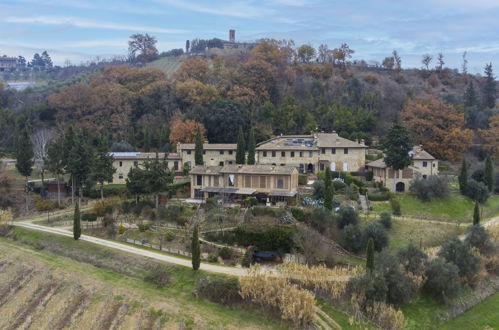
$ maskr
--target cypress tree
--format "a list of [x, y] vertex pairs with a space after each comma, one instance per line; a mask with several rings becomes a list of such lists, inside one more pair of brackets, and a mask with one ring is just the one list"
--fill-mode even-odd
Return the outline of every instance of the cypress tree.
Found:
[[81, 234], [80, 212], [79, 208], [79, 204], [77, 201], [75, 205], [73, 224], [73, 236], [75, 240], [78, 240], [80, 238]]
[[464, 193], [465, 195], [467, 190], [468, 174], [468, 170], [466, 161], [463, 158], [462, 164], [458, 178], [459, 186], [460, 193], [464, 195]]
[[477, 98], [476, 93], [474, 87], [473, 80], [470, 80], [464, 95], [464, 105], [467, 107], [471, 107], [477, 105]]
[[248, 145], [248, 149], [247, 164], [249, 165], [253, 165], [256, 163], [255, 158], [255, 150], [256, 146], [254, 132], [252, 128], [250, 131]]
[[331, 211], [333, 207], [332, 202], [333, 196], [332, 191], [331, 172], [329, 167], [327, 167], [325, 173], [325, 181], [324, 202], [324, 207], [329, 210]]
[[393, 170], [393, 191], [396, 192], [396, 177], [397, 171], [401, 170], [408, 166], [412, 163], [412, 158], [409, 153], [412, 149], [410, 138], [407, 129], [397, 121], [395, 121], [390, 129], [383, 145], [383, 148], [386, 154], [384, 161], [387, 166]]
[[490, 192], [492, 192], [494, 188], [494, 172], [492, 160], [489, 155], [486, 159], [485, 165], [484, 182], [488, 188]]
[[477, 202], [475, 202], [473, 218], [473, 225], [479, 225], [480, 223], [480, 214], [479, 203]]
[[19, 134], [16, 138], [16, 147], [15, 151], [16, 161], [15, 167], [21, 175], [25, 177], [26, 206], [26, 211], [28, 211], [28, 178], [31, 174], [34, 163], [33, 158], [34, 156], [33, 147], [30, 139], [28, 126], [25, 122], [23, 130], [17, 133]]
[[236, 164], [245, 164], [245, 141], [243, 131], [241, 127], [240, 126], [237, 141], [236, 160]]
[[485, 73], [486, 79], [484, 89], [484, 105], [488, 108], [493, 109], [495, 108], [496, 96], [497, 91], [496, 90], [496, 85], [495, 78], [493, 74], [492, 63], [490, 63], [485, 66]]
[[201, 134], [199, 129], [197, 129], [195, 139], [195, 165], [202, 165], [204, 164], [203, 157], [203, 142]]
[[200, 266], [200, 246], [198, 232], [198, 228], [197, 224], [194, 228], [192, 239], [191, 247], [192, 259], [192, 264], [193, 270], [198, 270]]
[[369, 238], [368, 241], [367, 245], [366, 258], [367, 256], [366, 264], [366, 268], [370, 274], [374, 269], [374, 243], [373, 238]]

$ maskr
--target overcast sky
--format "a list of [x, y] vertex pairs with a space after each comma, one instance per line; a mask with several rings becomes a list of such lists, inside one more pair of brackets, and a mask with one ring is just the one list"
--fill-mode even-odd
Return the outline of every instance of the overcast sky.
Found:
[[338, 47], [342, 42], [347, 42], [355, 51], [354, 58], [380, 62], [396, 48], [401, 55], [404, 67], [421, 67], [421, 56], [426, 53], [436, 56], [441, 51], [449, 67], [456, 68], [461, 66], [461, 56], [464, 51], [468, 51], [469, 71], [482, 72], [485, 63], [492, 62], [499, 65], [499, 0], [310, 0], [261, 0], [257, 1], [225, 0], [204, 1], [156, 0], [137, 1], [122, 0], [0, 0], [0, 55], [32, 57], [33, 53], [47, 50], [56, 64], [63, 64], [67, 58], [74, 64], [99, 56], [126, 55], [128, 36], [133, 33], [149, 33], [157, 38], [159, 51], [184, 47], [186, 39], [215, 37], [228, 39], [228, 29], [236, 29], [236, 40], [249, 41], [261, 38], [292, 39], [298, 44], [309, 43], [316, 47], [322, 43], [328, 44], [330, 48]]

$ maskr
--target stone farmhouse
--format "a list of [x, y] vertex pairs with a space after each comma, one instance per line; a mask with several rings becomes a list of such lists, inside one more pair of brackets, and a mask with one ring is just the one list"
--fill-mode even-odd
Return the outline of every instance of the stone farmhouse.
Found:
[[[145, 160], [152, 160], [156, 158], [156, 153], [134, 152], [111, 152], [110, 155], [114, 157], [113, 166], [116, 170], [113, 176], [112, 184], [125, 184], [127, 176], [131, 168], [141, 166]], [[164, 153], [158, 153], [158, 159], [164, 159], [165, 155]]]
[[191, 198], [198, 199], [205, 199], [219, 194], [225, 201], [241, 201], [250, 196], [254, 196], [261, 202], [274, 204], [285, 203], [290, 199], [296, 198], [298, 184], [298, 171], [295, 167], [285, 166], [263, 165], [227, 165], [223, 166], [197, 166], [190, 171], [191, 181]]
[[335, 132], [331, 133], [316, 133], [309, 135], [298, 135], [280, 136], [261, 143], [256, 147], [258, 163], [264, 165], [292, 166], [297, 168], [300, 173], [316, 173], [319, 171], [323, 171], [328, 167], [333, 171], [342, 171], [347, 172], [358, 171], [364, 168], [365, 164], [365, 156], [367, 148], [363, 140], [359, 141], [352, 141], [341, 137]]
[[0, 71], [4, 71], [10, 69], [15, 69], [17, 65], [17, 58], [14, 57], [0, 56]]
[[[423, 178], [433, 175], [438, 175], [438, 160], [436, 159], [419, 145], [420, 146], [414, 146], [410, 153], [414, 162], [409, 166], [395, 173], [395, 180], [394, 178], [394, 170], [387, 167], [383, 159], [379, 159], [370, 163], [366, 164], [366, 169], [373, 172], [373, 180], [382, 184], [393, 192], [400, 192], [404, 192], [408, 190], [410, 182], [419, 175]], [[395, 191], [394, 190], [394, 179], [395, 181]]]
[[[205, 165], [212, 166], [221, 166], [235, 164], [235, 158], [236, 154], [237, 146], [236, 144], [217, 144], [203, 143], [203, 158]], [[181, 158], [182, 166], [186, 165], [190, 168], [194, 166], [195, 162], [194, 158], [195, 144], [177, 144], [177, 150], [178, 154]]]

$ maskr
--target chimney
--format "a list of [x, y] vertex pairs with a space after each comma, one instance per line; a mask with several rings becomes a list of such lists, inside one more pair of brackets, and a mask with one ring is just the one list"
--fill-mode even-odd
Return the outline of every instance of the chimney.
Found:
[[229, 41], [231, 42], [235, 42], [235, 31], [234, 29], [230, 29], [229, 32]]

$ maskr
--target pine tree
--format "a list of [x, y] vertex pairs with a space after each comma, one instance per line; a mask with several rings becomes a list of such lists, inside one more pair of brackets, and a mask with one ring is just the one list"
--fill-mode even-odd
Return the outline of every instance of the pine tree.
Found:
[[193, 233], [191, 246], [192, 260], [192, 264], [193, 270], [198, 270], [200, 266], [200, 245], [198, 233], [198, 228], [197, 224], [194, 228]]
[[201, 134], [199, 128], [198, 128], [196, 132], [195, 141], [195, 165], [202, 165], [204, 164], [203, 157], [203, 142]]
[[248, 145], [248, 149], [247, 164], [249, 165], [253, 165], [256, 163], [255, 156], [256, 150], [255, 152], [256, 146], [254, 132], [254, 131], [252, 128], [250, 131]]
[[82, 188], [84, 183], [90, 175], [94, 156], [89, 144], [88, 143], [88, 137], [83, 131], [79, 131], [74, 137], [73, 143], [68, 154], [67, 153], [68, 161], [68, 171], [71, 175], [72, 179], [74, 182], [74, 187], [79, 190], [79, 197], [81, 202], [82, 192]]
[[459, 186], [460, 193], [464, 195], [464, 193], [465, 195], [467, 190], [468, 174], [468, 170], [466, 161], [463, 158], [462, 164], [458, 178]]
[[28, 211], [28, 177], [31, 175], [34, 163], [33, 159], [34, 155], [33, 148], [30, 138], [29, 131], [29, 125], [25, 122], [23, 129], [18, 129], [18, 136], [16, 136], [16, 147], [15, 151], [16, 161], [15, 167], [21, 175], [25, 177], [26, 206], [26, 211]]
[[329, 167], [327, 167], [325, 173], [325, 180], [324, 201], [324, 207], [329, 210], [331, 211], [333, 207], [332, 201], [333, 197], [332, 190], [331, 171]]
[[478, 101], [477, 100], [476, 92], [474, 87], [473, 80], [470, 80], [464, 95], [464, 105], [467, 107], [471, 107], [477, 105]]
[[373, 238], [369, 238], [368, 241], [367, 245], [366, 258], [367, 256], [366, 264], [366, 268], [370, 274], [374, 269], [374, 243]]
[[108, 153], [109, 148], [104, 137], [105, 136], [101, 136], [97, 144], [95, 161], [93, 162], [92, 171], [92, 177], [96, 182], [100, 183], [101, 200], [105, 199], [104, 198], [103, 189], [104, 182], [111, 181], [116, 170], [113, 166], [114, 157]]
[[145, 171], [138, 167], [131, 167], [126, 179], [126, 185], [127, 189], [130, 194], [135, 195], [136, 204], [138, 204], [139, 195], [147, 193], [145, 182]]
[[485, 165], [484, 182], [488, 188], [490, 192], [492, 192], [494, 188], [494, 172], [492, 160], [490, 156], [486, 157]]
[[484, 103], [485, 107], [489, 108], [494, 109], [496, 104], [496, 92], [497, 94], [495, 78], [493, 74], [492, 63], [490, 63], [485, 66], [485, 75], [486, 80], [484, 88]]
[[143, 148], [144, 152], [149, 152], [151, 148], [151, 136], [149, 127], [146, 126], [144, 129], [143, 142]]
[[73, 236], [75, 240], [78, 240], [80, 238], [81, 234], [81, 229], [80, 214], [79, 205], [78, 201], [75, 205], [74, 215], [73, 224]]
[[236, 164], [245, 164], [245, 141], [243, 131], [241, 127], [240, 126], [237, 141], [236, 160]]
[[155, 159], [151, 161], [146, 161], [144, 164], [144, 181], [145, 187], [149, 193], [155, 194], [156, 209], [160, 208], [159, 207], [159, 193], [167, 188], [167, 185], [173, 182], [173, 175], [167, 167], [164, 161], [160, 161], [157, 154]]
[[383, 146], [386, 155], [384, 159], [386, 166], [393, 169], [393, 191], [396, 191], [396, 173], [408, 166], [412, 163], [412, 158], [409, 153], [412, 149], [411, 143], [407, 129], [397, 121], [395, 121], [389, 131]]
[[475, 202], [473, 218], [473, 225], [479, 225], [480, 223], [480, 214], [479, 203], [477, 202]]

